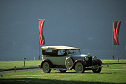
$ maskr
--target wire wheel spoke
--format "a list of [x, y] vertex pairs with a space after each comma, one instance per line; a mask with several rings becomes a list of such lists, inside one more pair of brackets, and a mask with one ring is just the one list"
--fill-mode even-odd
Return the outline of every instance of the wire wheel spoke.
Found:
[[67, 69], [70, 69], [71, 68], [73, 64], [73, 60], [69, 57], [67, 58], [66, 59], [65, 64]]
[[45, 73], [49, 73], [50, 71], [50, 67], [48, 62], [44, 62], [43, 66], [43, 70]]
[[45, 64], [44, 67], [45, 70], [47, 71], [49, 68], [48, 64]]
[[83, 73], [84, 71], [84, 65], [83, 67], [82, 63], [78, 62], [79, 63], [76, 63], [75, 67], [75, 71], [78, 73]]
[[81, 71], [82, 71], [82, 66], [80, 65], [78, 65], [78, 70]]

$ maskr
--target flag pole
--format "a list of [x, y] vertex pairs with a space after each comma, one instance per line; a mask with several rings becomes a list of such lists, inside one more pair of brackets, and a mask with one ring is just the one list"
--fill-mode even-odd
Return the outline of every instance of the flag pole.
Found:
[[114, 60], [115, 59], [114, 52], [114, 45], [112, 43], [112, 59]]
[[[38, 43], [39, 47], [38, 45], [39, 49], [39, 53], [38, 60], [40, 60], [40, 37]], [[42, 19], [38, 19], [38, 21], [40, 20]], [[37, 34], [39, 35], [39, 33]], [[39, 26], [38, 27], [39, 29]], [[38, 37], [39, 37], [40, 36], [38, 36]]]
[[[39, 38], [38, 43], [39, 47], [38, 45], [39, 50], [39, 54], [37, 55], [39, 55], [38, 60], [40, 60], [40, 38]], [[39, 37], [39, 33], [38, 32], [38, 37]], [[38, 20], [39, 22], [39, 19]], [[39, 29], [39, 26], [38, 27]]]
[[[39, 44], [39, 55], [38, 60], [40, 60], [40, 41]], [[39, 38], [39, 40], [40, 40], [40, 39]]]
[[[113, 37], [114, 39], [113, 35], [114, 37], [113, 31], [113, 27], [112, 29], [112, 59], [114, 60], [115, 59], [114, 54], [114, 43], [113, 45], [114, 40]], [[113, 22], [111, 23], [113, 24]], [[112, 25], [112, 26], [113, 26], [114, 25]]]
[[[114, 48], [114, 36], [113, 27], [112, 30], [112, 59], [114, 60], [115, 59]], [[114, 23], [112, 22], [113, 25], [112, 25], [114, 28]]]

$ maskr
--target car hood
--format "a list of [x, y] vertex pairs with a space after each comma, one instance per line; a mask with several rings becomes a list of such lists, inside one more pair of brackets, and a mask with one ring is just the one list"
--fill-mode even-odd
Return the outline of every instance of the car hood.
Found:
[[76, 55], [72, 55], [72, 57], [85, 57], [89, 55], [84, 54], [78, 54]]

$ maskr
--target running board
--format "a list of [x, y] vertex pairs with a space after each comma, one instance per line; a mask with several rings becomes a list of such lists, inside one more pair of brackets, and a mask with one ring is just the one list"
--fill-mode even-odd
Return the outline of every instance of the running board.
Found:
[[100, 68], [104, 67], [102, 66], [88, 66], [90, 67], [85, 67], [86, 70], [90, 70]]
[[49, 69], [60, 70], [66, 70], [68, 69], [60, 68], [51, 68]]

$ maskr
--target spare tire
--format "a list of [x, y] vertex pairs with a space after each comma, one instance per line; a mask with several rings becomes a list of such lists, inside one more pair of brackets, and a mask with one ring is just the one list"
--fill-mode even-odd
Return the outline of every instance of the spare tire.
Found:
[[73, 62], [72, 58], [71, 57], [67, 57], [65, 61], [66, 68], [69, 70], [72, 68]]

